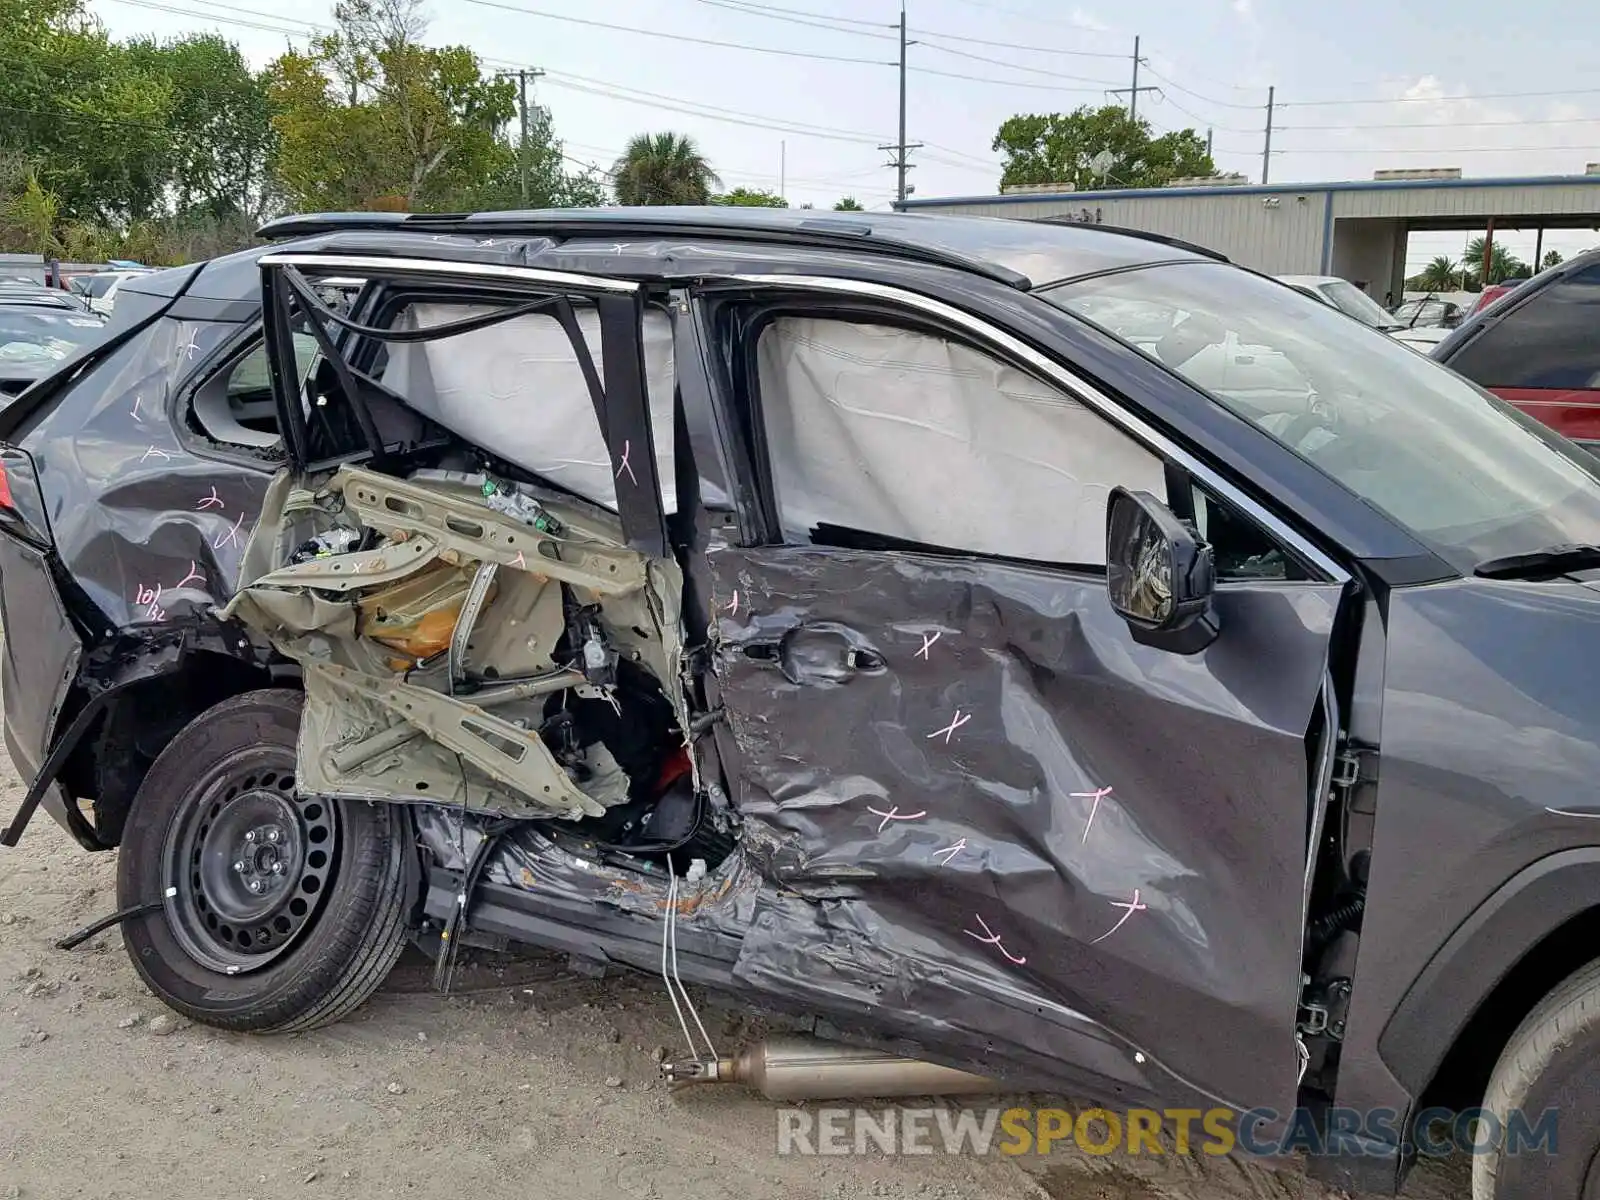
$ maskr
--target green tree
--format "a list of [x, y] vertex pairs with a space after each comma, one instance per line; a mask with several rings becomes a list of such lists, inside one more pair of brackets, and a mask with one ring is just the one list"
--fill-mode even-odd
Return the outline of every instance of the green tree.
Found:
[[23, 252], [49, 256], [58, 252], [60, 247], [55, 235], [60, 206], [58, 197], [41, 185], [36, 173], [30, 171], [20, 189], [0, 209], [0, 234], [8, 247]]
[[[454, 206], [464, 211], [508, 210], [525, 207], [536, 208], [594, 207], [606, 203], [607, 188], [595, 169], [589, 167], [573, 174], [566, 169], [567, 158], [562, 142], [555, 136], [549, 110], [531, 106], [526, 146], [504, 139], [496, 147], [489, 170], [476, 187], [462, 187]], [[527, 165], [528, 190], [526, 204], [523, 199], [522, 170], [524, 159]]]
[[1416, 288], [1420, 290], [1435, 291], [1448, 291], [1455, 290], [1462, 280], [1463, 272], [1460, 266], [1448, 255], [1441, 255], [1433, 258], [1415, 280]]
[[1565, 261], [1563, 256], [1559, 251], [1551, 249], [1544, 254], [1539, 265], [1541, 269], [1548, 269], [1560, 265]]
[[863, 206], [853, 197], [847, 196], [838, 201], [833, 207], [834, 211], [864, 211]]
[[464, 47], [426, 47], [417, 40], [423, 25], [417, 0], [356, 0], [336, 7], [337, 30], [315, 40], [307, 52], [289, 51], [270, 65], [269, 94], [275, 109], [272, 122], [280, 141], [275, 165], [291, 202], [302, 208], [398, 208], [415, 211], [448, 206], [464, 193], [475, 191], [504, 164], [505, 141], [499, 134], [515, 109], [514, 85], [483, 74], [475, 53]]
[[769, 191], [737, 187], [726, 193], [714, 195], [709, 199], [712, 204], [730, 206], [778, 208], [789, 208], [788, 202], [781, 196]]
[[612, 169], [613, 187], [618, 204], [625, 205], [707, 204], [713, 188], [722, 183], [690, 136], [667, 132], [655, 134], [640, 134], [631, 139]]
[[[1486, 282], [1491, 284], [1500, 283], [1510, 279], [1522, 277], [1521, 273], [1528, 268], [1500, 242], [1495, 241], [1490, 250], [1490, 264]], [[1480, 236], [1468, 241], [1463, 262], [1480, 286], [1484, 281], [1478, 278], [1483, 274], [1482, 269], [1486, 239]]]
[[242, 215], [259, 221], [272, 201], [269, 168], [277, 139], [271, 123], [266, 74], [253, 72], [236, 45], [214, 35], [193, 35], [163, 43], [139, 38], [125, 46], [129, 62], [145, 73], [166, 78], [169, 89], [165, 121], [170, 146], [165, 170], [175, 211], [182, 214], [194, 209], [219, 221]]
[[[1119, 105], [1082, 106], [1070, 113], [1015, 115], [1000, 126], [991, 148], [1005, 155], [1001, 186], [1060, 183], [1084, 190], [1102, 186], [1155, 187], [1175, 178], [1215, 174], [1215, 164], [1206, 151], [1204, 140], [1191, 128], [1154, 137], [1148, 121], [1132, 118]], [[1102, 151], [1111, 154], [1108, 168], [1101, 174], [1091, 164]]]

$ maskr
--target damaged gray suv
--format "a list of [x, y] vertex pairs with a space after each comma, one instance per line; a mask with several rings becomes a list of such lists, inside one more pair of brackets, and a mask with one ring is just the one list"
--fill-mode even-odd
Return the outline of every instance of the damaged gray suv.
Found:
[[1171, 1106], [1251, 1110], [1265, 1130], [1331, 1111], [1314, 1171], [1347, 1187], [1394, 1188], [1428, 1140], [1418, 1118], [1475, 1106], [1493, 1126], [1558, 1109], [1559, 1153], [1477, 1155], [1477, 1197], [1581, 1196], [1600, 1191], [1600, 797], [1600, 486], [1594, 459], [1448, 371], [1300, 294], [1192, 246], [1100, 227], [755, 210], [618, 210], [461, 216], [335, 215], [278, 221], [259, 250], [126, 282], [111, 327], [0, 413], [0, 587], [7, 747], [31, 789], [0, 841], [13, 846], [41, 803], [88, 850], [119, 848], [117, 914], [138, 974], [174, 1010], [228, 1030], [295, 1031], [342, 1017], [368, 998], [409, 941], [430, 955], [446, 988], [460, 947], [531, 944], [662, 974], [692, 1050], [675, 1079], [765, 1072], [770, 1094], [808, 1094], [704, 1038], [685, 981], [809, 1018], [842, 1049], [805, 1060], [812, 1093], [969, 1091], [988, 1082]]

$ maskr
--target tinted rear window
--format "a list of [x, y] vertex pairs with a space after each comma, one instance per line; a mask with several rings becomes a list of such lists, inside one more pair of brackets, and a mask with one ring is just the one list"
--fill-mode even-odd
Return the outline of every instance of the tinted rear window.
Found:
[[[1481, 385], [1493, 388], [1600, 389], [1600, 264], [1595, 264], [1541, 289], [1466, 344], [1448, 365]], [[1505, 303], [1513, 302], [1515, 294], [1506, 296]]]

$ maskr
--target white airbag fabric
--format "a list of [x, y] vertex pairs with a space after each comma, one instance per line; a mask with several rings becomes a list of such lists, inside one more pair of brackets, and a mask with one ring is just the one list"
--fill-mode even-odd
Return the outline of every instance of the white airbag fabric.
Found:
[[821, 522], [953, 549], [1055, 562], [1103, 565], [1105, 559], [1105, 508], [1110, 487], [1120, 485], [1165, 496], [1162, 461], [1080, 403], [1002, 362], [943, 338], [883, 326], [810, 318], [780, 318], [766, 328], [757, 351], [762, 405], [780, 510], [789, 532], [804, 534]]
[[[614, 511], [617, 507], [613, 470], [589, 392], [571, 344], [558, 321], [552, 316], [533, 314], [436, 341], [392, 344], [383, 380], [419, 412], [463, 438], [563, 488]], [[649, 407], [658, 472], [666, 513], [676, 512], [673, 454], [674, 371], [672, 327], [667, 315], [650, 308], [643, 319], [643, 344]], [[429, 328], [493, 311], [489, 306], [418, 304], [407, 309], [394, 324], [397, 329]], [[604, 378], [599, 319], [593, 309], [579, 309], [576, 319], [603, 382]]]

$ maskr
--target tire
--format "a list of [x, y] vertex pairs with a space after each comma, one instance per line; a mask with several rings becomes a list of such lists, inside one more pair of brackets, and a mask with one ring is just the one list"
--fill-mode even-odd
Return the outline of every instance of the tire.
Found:
[[1512, 1114], [1520, 1111], [1527, 1126], [1535, 1126], [1547, 1110], [1556, 1110], [1556, 1154], [1524, 1149], [1521, 1153], [1507, 1154], [1503, 1145], [1472, 1158], [1472, 1200], [1597, 1200], [1600, 1196], [1600, 1015], [1600, 964], [1599, 960], [1581, 969], [1545, 997], [1517, 1028], [1495, 1066], [1483, 1103], [1503, 1131]]
[[118, 860], [118, 907], [164, 900], [163, 910], [126, 921], [122, 934], [133, 965], [150, 990], [170, 1008], [199, 1022], [233, 1031], [292, 1032], [338, 1021], [374, 993], [401, 954], [421, 878], [408, 812], [401, 807], [296, 796], [293, 790], [301, 694], [290, 690], [262, 690], [235, 696], [207, 710], [179, 732], [152, 765], [132, 803]]

